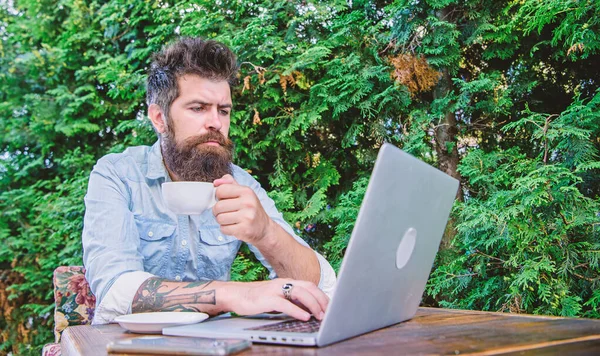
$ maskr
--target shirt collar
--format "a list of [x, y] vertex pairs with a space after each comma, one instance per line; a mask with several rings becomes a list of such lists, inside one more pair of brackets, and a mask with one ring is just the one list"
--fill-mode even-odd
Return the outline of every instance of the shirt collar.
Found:
[[146, 178], [150, 179], [154, 179], [165, 178], [167, 182], [171, 179], [169, 176], [163, 161], [163, 157], [161, 151], [160, 140], [157, 140], [157, 142], [151, 146], [148, 155], [148, 169], [146, 174]]

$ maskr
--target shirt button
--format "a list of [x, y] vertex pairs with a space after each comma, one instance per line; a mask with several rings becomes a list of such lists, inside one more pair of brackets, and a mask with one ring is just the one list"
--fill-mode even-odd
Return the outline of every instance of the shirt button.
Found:
[[181, 244], [183, 245], [181, 246], [186, 246], [187, 244], [187, 240], [183, 240]]
[[175, 278], [176, 281], [181, 281], [181, 279], [180, 275], [177, 275]]
[[152, 237], [153, 236], [153, 232], [151, 231], [149, 231], [148, 234], [149, 237]]
[[222, 241], [225, 239], [221, 236], [218, 236], [218, 241]]

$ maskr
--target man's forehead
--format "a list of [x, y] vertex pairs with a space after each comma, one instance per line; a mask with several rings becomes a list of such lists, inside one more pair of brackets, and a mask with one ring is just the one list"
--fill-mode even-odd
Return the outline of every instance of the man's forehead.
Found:
[[183, 99], [186, 102], [191, 102], [196, 101], [204, 103], [224, 105], [231, 105], [231, 90], [229, 84], [226, 80], [212, 80], [193, 74], [187, 74], [178, 78], [177, 81], [179, 92], [179, 98]]

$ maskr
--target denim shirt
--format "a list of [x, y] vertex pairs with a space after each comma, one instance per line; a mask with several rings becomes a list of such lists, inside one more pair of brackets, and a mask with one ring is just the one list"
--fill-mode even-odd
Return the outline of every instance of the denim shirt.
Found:
[[[161, 184], [170, 179], [163, 162], [160, 145], [158, 141], [152, 147], [144, 146], [132, 147], [119, 154], [109, 154], [98, 161], [90, 176], [88, 190], [85, 199], [86, 208], [82, 240], [84, 251], [83, 259], [86, 270], [86, 277], [99, 306], [107, 292], [120, 275], [127, 272], [144, 271], [159, 277], [177, 281], [218, 280], [228, 280], [232, 264], [242, 242], [234, 237], [223, 234], [210, 208], [201, 215], [177, 215], [168, 210], [161, 195]], [[234, 178], [239, 184], [253, 188], [267, 214], [301, 244], [307, 246], [305, 242], [295, 234], [257, 181], [238, 166], [232, 165]], [[276, 278], [275, 272], [256, 247], [249, 245], [250, 249], [270, 272], [269, 278]], [[318, 254], [320, 265], [327, 262]], [[324, 267], [320, 269], [322, 280]]]

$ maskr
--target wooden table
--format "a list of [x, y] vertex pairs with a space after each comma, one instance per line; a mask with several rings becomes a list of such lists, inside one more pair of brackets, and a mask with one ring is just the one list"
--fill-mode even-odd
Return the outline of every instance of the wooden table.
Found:
[[[515, 355], [545, 355], [566, 354], [570, 356], [579, 355], [600, 355], [600, 320], [551, 317], [429, 308], [421, 308], [412, 320], [334, 344], [324, 348], [313, 348], [254, 344], [251, 349], [238, 354], [243, 356], [250, 355], [346, 355], [350, 354], [371, 355], [459, 354], [482, 355], [510, 354]], [[63, 356], [76, 355], [106, 355], [106, 344], [114, 340], [139, 336], [126, 331], [117, 324], [96, 326], [78, 326], [68, 327], [62, 334], [61, 348]]]

